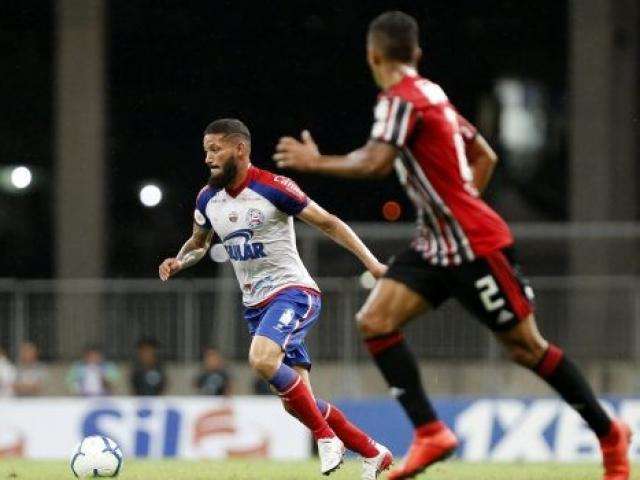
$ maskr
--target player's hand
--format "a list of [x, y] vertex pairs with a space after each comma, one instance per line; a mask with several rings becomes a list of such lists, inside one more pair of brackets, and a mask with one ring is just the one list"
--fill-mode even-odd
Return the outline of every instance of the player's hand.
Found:
[[168, 258], [163, 261], [159, 267], [159, 276], [162, 281], [167, 281], [170, 277], [174, 275], [181, 270], [182, 266], [182, 262], [176, 258]]
[[320, 153], [316, 144], [308, 131], [304, 130], [301, 135], [301, 142], [292, 137], [282, 137], [279, 141], [276, 147], [276, 152], [273, 156], [273, 158], [279, 168], [291, 169], [301, 171], [312, 171], [320, 158]]
[[388, 270], [388, 266], [378, 261], [374, 265], [370, 266], [368, 270], [372, 274], [374, 278], [378, 279], [384, 276]]

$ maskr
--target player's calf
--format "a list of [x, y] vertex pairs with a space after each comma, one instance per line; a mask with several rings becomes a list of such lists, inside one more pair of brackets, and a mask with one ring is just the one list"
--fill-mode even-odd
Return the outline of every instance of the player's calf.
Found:
[[588, 382], [576, 364], [571, 361], [558, 346], [549, 343], [542, 337], [537, 328], [534, 317], [531, 315], [509, 331], [497, 334], [497, 337], [506, 348], [511, 358], [518, 363], [532, 370], [558, 392], [567, 403], [575, 408], [598, 437], [606, 436], [611, 428], [611, 419], [602, 408]]

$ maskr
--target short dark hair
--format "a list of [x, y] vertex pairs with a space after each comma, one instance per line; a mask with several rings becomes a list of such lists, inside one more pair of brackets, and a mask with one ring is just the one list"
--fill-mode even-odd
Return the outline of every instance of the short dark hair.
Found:
[[375, 18], [369, 25], [368, 34], [376, 41], [376, 45], [381, 49], [383, 55], [390, 60], [394, 60], [406, 63], [413, 61], [414, 51], [419, 45], [419, 28], [415, 19], [411, 16], [400, 11], [388, 11]]
[[237, 135], [241, 136], [246, 139], [250, 144], [251, 140], [251, 135], [249, 130], [243, 122], [234, 118], [224, 118], [222, 119], [218, 119], [210, 123], [204, 130], [204, 135], [211, 134]]

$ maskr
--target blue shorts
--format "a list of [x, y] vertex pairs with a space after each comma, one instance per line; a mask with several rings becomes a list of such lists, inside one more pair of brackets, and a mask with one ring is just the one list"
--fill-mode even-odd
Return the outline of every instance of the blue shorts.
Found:
[[307, 334], [318, 319], [321, 308], [321, 298], [319, 294], [309, 292], [299, 289], [292, 288], [279, 293], [266, 305], [259, 307], [249, 307], [245, 309], [245, 316], [251, 336], [259, 335], [269, 338], [281, 346], [285, 354], [283, 361], [288, 366], [302, 366], [310, 370], [311, 364], [311, 358], [304, 341]]

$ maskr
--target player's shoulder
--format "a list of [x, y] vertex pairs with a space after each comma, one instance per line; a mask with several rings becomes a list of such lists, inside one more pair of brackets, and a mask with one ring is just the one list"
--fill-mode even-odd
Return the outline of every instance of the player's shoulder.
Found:
[[422, 108], [449, 101], [446, 94], [440, 85], [435, 82], [416, 73], [411, 74], [407, 74], [402, 80], [385, 91], [381, 93], [381, 97], [390, 100], [398, 98], [402, 101], [410, 103], [416, 108]]
[[206, 185], [201, 188], [196, 197], [196, 201], [198, 205], [204, 205], [220, 191], [220, 189], [209, 186], [211, 185]]
[[252, 167], [253, 171], [253, 179], [249, 186], [254, 190], [258, 190], [258, 193], [268, 193], [269, 191], [273, 191], [300, 199], [304, 199], [306, 196], [294, 180], [286, 176], [282, 175], [266, 170], [255, 167]]

